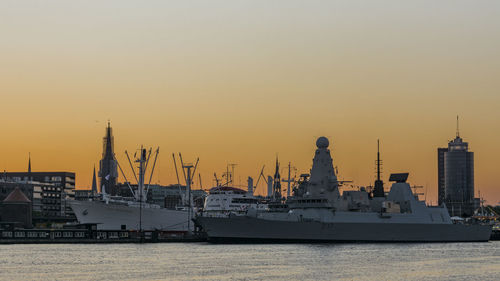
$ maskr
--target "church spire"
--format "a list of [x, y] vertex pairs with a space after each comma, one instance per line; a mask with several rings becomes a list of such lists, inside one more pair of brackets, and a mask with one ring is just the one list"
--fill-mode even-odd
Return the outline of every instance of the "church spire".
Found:
[[28, 170], [28, 173], [31, 173], [31, 155], [29, 152]]
[[96, 175], [95, 164], [93, 170], [92, 188], [91, 191], [92, 189], [92, 195], [96, 194], [98, 192], [97, 190], [97, 186]]
[[106, 134], [103, 141], [104, 146], [103, 151], [103, 158], [107, 157], [114, 158], [114, 141], [112, 133], [112, 129], [110, 125], [110, 122], [109, 119], [107, 125], [106, 130]]
[[281, 199], [281, 177], [279, 171], [279, 164], [278, 155], [276, 158], [276, 168], [274, 177], [273, 194], [274, 199]]
[[101, 188], [101, 192], [103, 192], [103, 186], [105, 186], [105, 191], [112, 195], [115, 195], [115, 189], [117, 182], [118, 175], [117, 164], [114, 152], [114, 139], [112, 130], [109, 119], [108, 121], [105, 134], [105, 136], [103, 139], [103, 149], [102, 158], [100, 161], [100, 165], [98, 175], [100, 181], [99, 185]]

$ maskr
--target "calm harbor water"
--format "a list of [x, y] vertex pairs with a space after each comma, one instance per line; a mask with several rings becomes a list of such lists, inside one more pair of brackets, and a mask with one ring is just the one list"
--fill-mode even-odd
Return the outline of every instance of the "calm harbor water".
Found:
[[40, 245], [0, 245], [0, 280], [500, 280], [500, 241], [485, 243], [394, 244], [250, 244], [213, 245], [206, 243], [133, 244], [62, 244]]

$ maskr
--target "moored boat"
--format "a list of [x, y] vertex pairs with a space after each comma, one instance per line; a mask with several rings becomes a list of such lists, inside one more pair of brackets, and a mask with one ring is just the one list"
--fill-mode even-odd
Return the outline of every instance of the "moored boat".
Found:
[[210, 241], [323, 241], [344, 242], [348, 241], [365, 242], [457, 242], [488, 241], [491, 233], [491, 225], [453, 223], [445, 206], [429, 207], [415, 195], [407, 181], [408, 173], [391, 174], [392, 187], [387, 195], [382, 191], [376, 194], [363, 189], [355, 191], [344, 191], [341, 195], [329, 148], [329, 140], [321, 136], [316, 142], [317, 146], [309, 180], [301, 185], [294, 196], [287, 203], [288, 207], [286, 212], [274, 212], [249, 209], [245, 214], [222, 217], [196, 216], [195, 223], [205, 231]]

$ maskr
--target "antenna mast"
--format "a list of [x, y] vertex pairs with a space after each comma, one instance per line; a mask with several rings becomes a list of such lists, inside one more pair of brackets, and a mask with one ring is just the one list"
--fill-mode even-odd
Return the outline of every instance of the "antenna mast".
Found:
[[383, 197], [385, 196], [384, 191], [383, 182], [381, 179], [381, 165], [382, 161], [380, 158], [380, 143], [378, 139], [377, 141], [377, 158], [376, 162], [377, 172], [377, 180], [375, 181], [373, 193], [373, 197]]
[[380, 159], [380, 147], [379, 138], [377, 141], [377, 181], [380, 181], [380, 162], [381, 164]]
[[288, 169], [288, 179], [283, 179], [282, 181], [287, 183], [287, 198], [291, 196], [290, 195], [291, 183], [295, 181], [295, 178], [291, 178], [291, 162], [289, 162]]
[[148, 157], [146, 156], [147, 152], [147, 150], [143, 148], [142, 144], [141, 146], [140, 153], [140, 157], [134, 161], [139, 163], [139, 174], [138, 189], [137, 191], [139, 195], [140, 212], [139, 213], [139, 229], [142, 240], [142, 205], [145, 198], [144, 199], [144, 194], [145, 164], [147, 160]]

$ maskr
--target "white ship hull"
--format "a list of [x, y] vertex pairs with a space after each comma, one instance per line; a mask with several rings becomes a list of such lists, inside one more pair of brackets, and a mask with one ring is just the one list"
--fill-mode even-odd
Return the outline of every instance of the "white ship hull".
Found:
[[[100, 201], [81, 201], [71, 200], [70, 204], [80, 224], [97, 224], [97, 229], [108, 230], [119, 230], [123, 228], [130, 230], [138, 230], [141, 228], [140, 223], [140, 216], [141, 208], [137, 207], [111, 203], [107, 204]], [[161, 208], [147, 208], [143, 207], [141, 219], [142, 230], [186, 231], [194, 229], [193, 224], [187, 210], [173, 210]]]

